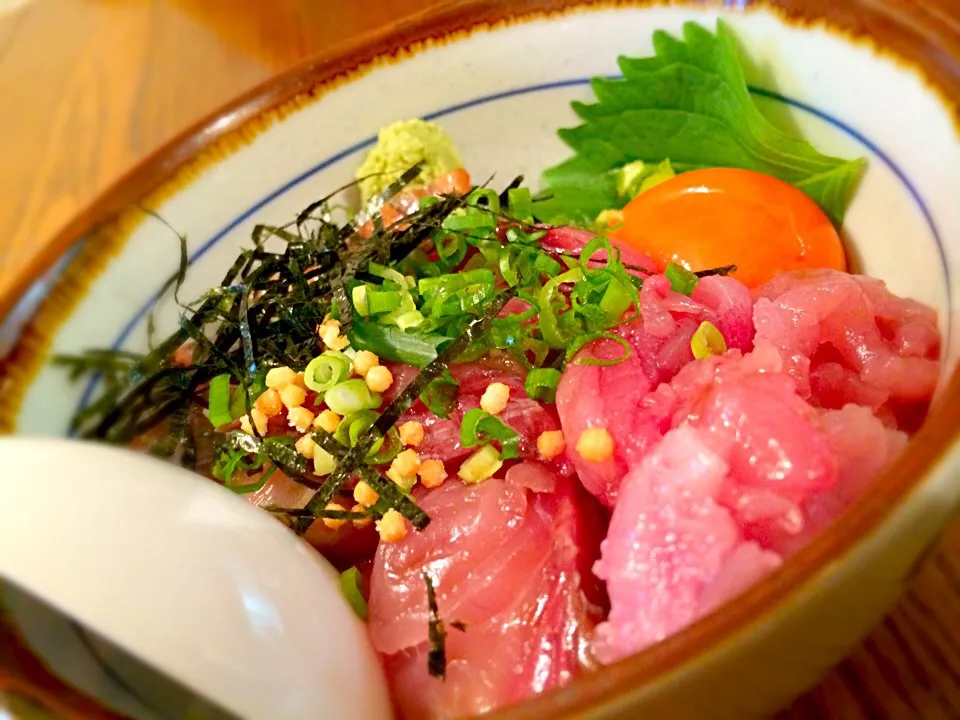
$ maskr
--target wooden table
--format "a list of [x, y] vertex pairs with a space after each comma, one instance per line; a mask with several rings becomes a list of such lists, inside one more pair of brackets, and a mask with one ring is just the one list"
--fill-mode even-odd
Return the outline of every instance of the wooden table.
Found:
[[[111, 182], [178, 131], [260, 81], [331, 44], [432, 4], [428, 0], [107, 0], [0, 0], [0, 238], [0, 294], [39, 245]], [[902, 602], [880, 628], [818, 687], [784, 713], [791, 718], [960, 718], [960, 525], [958, 521], [948, 532], [940, 548], [913, 581]]]

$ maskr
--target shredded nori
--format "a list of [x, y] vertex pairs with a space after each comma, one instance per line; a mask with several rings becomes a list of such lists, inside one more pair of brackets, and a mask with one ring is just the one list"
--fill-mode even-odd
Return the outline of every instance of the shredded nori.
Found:
[[429, 616], [428, 627], [430, 646], [428, 657], [428, 671], [430, 675], [445, 680], [446, 666], [446, 632], [443, 621], [440, 617], [436, 597], [434, 584], [428, 572], [424, 570], [423, 575], [426, 587]]
[[[205, 387], [214, 377], [228, 372], [238, 386], [234, 400], [249, 413], [268, 369], [279, 366], [302, 368], [318, 353], [317, 328], [328, 313], [341, 321], [341, 332], [348, 333], [352, 320], [352, 304], [346, 294], [350, 283], [366, 276], [370, 261], [387, 264], [401, 261], [442, 227], [444, 219], [466, 204], [464, 195], [443, 195], [385, 230], [380, 217], [381, 207], [418, 176], [420, 168], [415, 165], [371, 202], [361, 213], [342, 225], [332, 222], [326, 208], [333, 194], [309, 205], [287, 226], [255, 225], [251, 235], [253, 247], [243, 250], [218, 285], [190, 304], [183, 304], [178, 296], [189, 265], [185, 238], [178, 234], [180, 257], [178, 269], [163, 287], [158, 299], [172, 288], [175, 300], [182, 310], [178, 329], [144, 354], [99, 349], [55, 360], [70, 369], [71, 378], [95, 371], [103, 380], [101, 395], [73, 419], [78, 436], [125, 445], [164, 422], [164, 435], [150, 450], [192, 467], [195, 463], [197, 439], [189, 418], [205, 408]], [[319, 489], [303, 511], [274, 510], [303, 533], [315, 518], [332, 517], [326, 508], [348, 480], [359, 473], [382, 495], [375, 513], [394, 508], [421, 530], [430, 520], [411, 497], [365, 462], [373, 445], [388, 432], [428, 386], [474, 345], [516, 290], [509, 289], [490, 298], [450, 330], [449, 342], [381, 414], [359, 443], [348, 448], [320, 430], [312, 438], [337, 460], [336, 469], [320, 484], [290, 438], [263, 438], [254, 425], [252, 436], [237, 431], [215, 437], [215, 447], [221, 447], [221, 474], [250, 467], [235, 461], [241, 452], [274, 467], [306, 486]], [[190, 364], [174, 363], [174, 353], [189, 339], [194, 342]], [[356, 234], [372, 214], [373, 233], [365, 240]]]
[[[355, 472], [364, 467], [363, 462], [373, 445], [393, 427], [405, 411], [409, 409], [434, 379], [438, 377], [481, 336], [488, 330], [492, 322], [509, 299], [515, 296], [515, 290], [507, 290], [494, 297], [483, 309], [483, 314], [471, 321], [459, 336], [430, 363], [420, 370], [418, 376], [405, 387], [382, 413], [357, 444], [345, 450], [333, 447], [321, 431], [314, 433], [314, 440], [337, 459], [337, 466], [306, 506], [307, 512], [314, 513], [326, 507]], [[424, 514], [412, 517], [401, 507], [395, 508], [421, 530], [428, 524], [429, 518]], [[304, 526], [300, 523], [298, 529]]]
[[[88, 351], [80, 355], [57, 357], [54, 362], [68, 366], [74, 379], [85, 373], [97, 373], [104, 381], [99, 397], [75, 416], [71, 428], [81, 437], [125, 444], [167, 420], [189, 403], [202, 406], [204, 386], [216, 375], [230, 373], [244, 392], [247, 412], [253, 407], [250, 389], [258, 372], [274, 366], [303, 367], [317, 353], [316, 327], [335, 305], [343, 315], [351, 310], [343, 289], [372, 260], [386, 262], [404, 256], [429, 236], [453, 210], [463, 205], [461, 196], [445, 196], [436, 203], [405, 218], [400, 228], [380, 229], [368, 239], [348, 245], [344, 241], [357, 230], [352, 222], [340, 225], [312, 216], [313, 211], [326, 206], [332, 196], [327, 196], [300, 213], [295, 222], [281, 228], [258, 224], [252, 232], [253, 248], [242, 251], [219, 285], [183, 310], [178, 330], [144, 354], [107, 350]], [[189, 264], [184, 238], [180, 236], [180, 265], [156, 299], [173, 287], [177, 295]], [[380, 207], [419, 174], [419, 167], [413, 167], [379, 196]], [[191, 338], [196, 344], [190, 366], [175, 365], [171, 358], [178, 347]], [[265, 246], [271, 239], [286, 245], [277, 252]], [[349, 316], [340, 319], [348, 325]]]
[[737, 265], [728, 265], [715, 268], [697, 271], [694, 274], [701, 278], [714, 275], [723, 276], [729, 275], [737, 270]]

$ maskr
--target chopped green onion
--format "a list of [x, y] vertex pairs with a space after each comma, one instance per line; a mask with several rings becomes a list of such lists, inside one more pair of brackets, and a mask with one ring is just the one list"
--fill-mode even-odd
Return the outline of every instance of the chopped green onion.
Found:
[[544, 230], [540, 230], [529, 233], [525, 232], [517, 227], [510, 227], [506, 229], [506, 238], [508, 242], [512, 244], [517, 243], [528, 245], [536, 249], [540, 248], [539, 241], [548, 233]]
[[[503, 246], [497, 239], [476, 239], [471, 242], [478, 250], [481, 257], [489, 263], [494, 263], [498, 262]], [[472, 260], [477, 260], [475, 256]]]
[[[475, 207], [484, 207], [492, 213], [500, 213], [501, 207], [499, 197], [495, 191], [489, 188], [476, 188], [467, 195], [466, 200], [467, 205]], [[480, 203], [485, 200], [485, 204]]]
[[500, 255], [498, 264], [501, 274], [510, 287], [518, 285], [520, 281], [516, 268], [517, 254], [515, 246], [508, 246], [503, 249]]
[[559, 349], [566, 348], [572, 338], [561, 325], [552, 305], [553, 300], [557, 296], [560, 286], [566, 283], [574, 283], [583, 279], [583, 274], [580, 268], [575, 268], [563, 273], [551, 279], [541, 288], [538, 299], [539, 315], [539, 327], [544, 340], [550, 346]]
[[[345, 416], [339, 423], [333, 437], [341, 444], [348, 447], [354, 447], [366, 432], [372, 428], [380, 414], [372, 410], [362, 410]], [[396, 428], [392, 428], [386, 436], [391, 439], [391, 433], [397, 435], [396, 440], [391, 447], [382, 450], [385, 441], [385, 437], [379, 437], [373, 444], [367, 454], [368, 461], [372, 464], [381, 464], [391, 461], [402, 448]]]
[[[300, 465], [300, 458], [294, 459], [283, 452], [288, 444], [292, 450], [293, 440], [290, 438], [268, 438], [262, 441], [256, 438], [237, 431], [232, 431], [216, 442], [217, 456], [212, 468], [212, 475], [224, 482], [224, 486], [238, 494], [247, 494], [256, 492], [264, 486], [279, 466], [283, 466], [284, 462]], [[254, 482], [237, 482], [247, 478], [248, 473], [261, 471], [259, 479]], [[268, 467], [264, 467], [270, 460], [274, 460]]]
[[372, 427], [379, 415], [373, 410], [361, 410], [342, 417], [334, 433], [334, 437], [337, 441], [346, 446], [351, 447], [358, 442], [361, 434]]
[[366, 620], [368, 615], [368, 605], [360, 589], [361, 575], [358, 569], [354, 566], [341, 573], [340, 580], [340, 586], [341, 592], [354, 612], [363, 620]]
[[454, 378], [447, 368], [440, 376], [432, 380], [420, 395], [420, 399], [435, 416], [444, 419], [449, 419], [449, 414], [456, 402], [460, 383]]
[[367, 271], [371, 274], [389, 281], [396, 283], [398, 287], [404, 289], [412, 287], [410, 280], [405, 276], [395, 269], [385, 266], [375, 262], [370, 262]]
[[515, 430], [498, 418], [479, 408], [473, 408], [464, 415], [461, 427], [460, 439], [462, 447], [473, 447], [495, 440], [500, 442], [502, 448], [501, 453], [503, 459], [515, 459], [518, 455], [519, 435]]
[[442, 299], [450, 296], [457, 291], [472, 285], [493, 285], [495, 281], [493, 271], [488, 268], [481, 268], [464, 272], [442, 275], [438, 277], [430, 277], [419, 279], [418, 288], [419, 293], [429, 300], [435, 297]]
[[613, 278], [609, 282], [599, 304], [600, 308], [604, 313], [610, 326], [618, 323], [623, 315], [633, 303], [633, 294], [628, 290], [624, 286], [619, 279]]
[[431, 308], [430, 316], [434, 318], [455, 317], [461, 317], [488, 299], [494, 293], [494, 288], [492, 284], [471, 285], [455, 292], [450, 296], [439, 302], [430, 302]]
[[447, 216], [442, 223], [442, 227], [447, 230], [456, 231], [464, 231], [478, 229], [491, 230], [495, 228], [497, 223], [497, 217], [489, 212], [473, 208], [468, 208], [461, 214], [452, 214]]
[[672, 290], [688, 296], [692, 294], [698, 283], [699, 279], [697, 275], [678, 264], [672, 262], [667, 265], [664, 274], [670, 282]]
[[368, 288], [366, 294], [369, 310], [368, 314], [375, 315], [390, 312], [400, 308], [402, 299], [400, 290], [376, 290]]
[[382, 401], [382, 396], [370, 390], [363, 379], [356, 378], [340, 382], [327, 390], [324, 396], [324, 401], [330, 409], [339, 414], [345, 416], [364, 410], [370, 410], [378, 408]]
[[[265, 470], [263, 470], [261, 476], [256, 482], [240, 483], [235, 483], [235, 474], [231, 475], [228, 480], [225, 480], [225, 487], [237, 494], [242, 495], [254, 493], [263, 488], [277, 468], [277, 464], [272, 464]], [[256, 467], [241, 467], [241, 471], [248, 471], [262, 468], [262, 464]]]
[[351, 298], [355, 309], [357, 313], [365, 317], [369, 316], [370, 314], [369, 306], [367, 300], [367, 285], [357, 285], [351, 292]]
[[503, 461], [497, 449], [491, 445], [484, 445], [464, 461], [458, 471], [458, 476], [464, 483], [475, 484], [490, 478], [502, 467]]
[[721, 355], [727, 351], [727, 346], [724, 338], [721, 332], [711, 322], [705, 321], [700, 324], [692, 337], [690, 343], [691, 349], [693, 354], [696, 359], [705, 359], [715, 355]]
[[417, 327], [423, 323], [425, 319], [420, 311], [416, 310], [411, 310], [400, 314], [393, 318], [393, 323], [401, 330], [405, 330], [409, 328]]
[[532, 194], [528, 187], [510, 188], [507, 193], [509, 210], [512, 217], [523, 222], [533, 222], [533, 213]]
[[406, 493], [409, 493], [417, 482], [417, 474], [407, 475], [403, 475], [391, 467], [385, 473], [388, 478], [399, 488]]
[[[545, 343], [532, 337], [527, 337], [521, 342], [520, 347], [523, 359], [528, 362], [535, 368], [539, 368], [545, 361], [550, 351], [550, 347]], [[529, 359], [528, 354], [533, 354], [533, 360]]]
[[388, 325], [399, 325], [398, 319], [403, 318], [408, 319], [413, 317], [410, 313], [417, 313], [416, 304], [408, 290], [399, 291], [399, 303], [397, 307], [388, 314], [378, 318], [378, 322]]
[[[579, 253], [579, 264], [584, 276], [589, 276], [592, 271], [608, 269], [613, 270], [620, 266], [620, 253], [619, 249], [612, 246], [606, 238], [597, 236], [590, 240]], [[606, 265], [601, 268], [590, 268], [589, 264], [594, 254], [601, 251], [607, 253]], [[603, 262], [598, 260], [596, 262]]]
[[317, 444], [314, 449], [314, 456], [313, 460], [314, 470], [314, 474], [320, 477], [328, 475], [336, 469], [336, 458], [321, 446]]
[[437, 333], [405, 331], [398, 326], [387, 325], [355, 319], [348, 334], [352, 347], [358, 350], [369, 350], [383, 360], [390, 360], [422, 368], [435, 359], [440, 349], [453, 341], [450, 337]]
[[351, 372], [351, 360], [342, 353], [337, 351], [327, 351], [309, 362], [304, 372], [304, 382], [309, 389], [318, 392], [325, 392], [350, 376]]
[[400, 453], [403, 448], [403, 443], [401, 442], [397, 428], [395, 426], [390, 428], [387, 433], [385, 438], [378, 439], [373, 445], [367, 456], [367, 462], [372, 465], [382, 465], [390, 462]]
[[230, 424], [235, 418], [231, 412], [230, 387], [231, 377], [228, 372], [215, 377], [210, 381], [208, 394], [209, 416], [210, 423], [215, 428]]
[[253, 404], [266, 389], [265, 381], [266, 369], [262, 368], [254, 377], [245, 390], [242, 385], [238, 386], [234, 391], [230, 406], [230, 410], [231, 414], [234, 419], [241, 417], [248, 412], [247, 405], [247, 394], [249, 391], [249, 400], [251, 408]]
[[537, 368], [528, 373], [525, 383], [525, 391], [530, 398], [543, 402], [550, 403], [555, 403], [556, 392], [561, 376], [560, 370], [552, 368]]
[[628, 341], [614, 333], [604, 332], [583, 334], [572, 341], [564, 359], [569, 362], [580, 349], [587, 344], [597, 340], [606, 339], [619, 343], [624, 349], [624, 353], [621, 357], [611, 359], [589, 358], [579, 358], [573, 362], [577, 365], [606, 366], [616, 365], [630, 357], [631, 347]]
[[533, 267], [538, 273], [545, 274], [552, 276], [560, 272], [561, 266], [557, 261], [542, 251], [537, 251]]
[[458, 265], [462, 262], [466, 255], [468, 246], [464, 238], [458, 234], [448, 233], [434, 240], [434, 244], [436, 251], [445, 269], [449, 269]]

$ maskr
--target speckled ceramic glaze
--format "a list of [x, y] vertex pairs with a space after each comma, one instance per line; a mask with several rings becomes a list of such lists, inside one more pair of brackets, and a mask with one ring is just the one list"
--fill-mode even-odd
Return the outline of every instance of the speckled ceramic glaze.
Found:
[[[257, 222], [284, 223], [305, 205], [350, 179], [381, 125], [417, 116], [438, 121], [455, 139], [473, 177], [504, 183], [520, 173], [532, 178], [568, 154], [554, 131], [577, 123], [569, 102], [590, 99], [589, 76], [617, 74], [617, 54], [651, 54], [651, 33], [660, 27], [677, 33], [687, 19], [713, 25], [717, 10], [676, 7], [609, 7], [533, 18], [453, 36], [346, 78], [314, 97], [301, 97], [218, 142], [201, 160], [149, 196], [147, 202], [187, 238], [193, 264], [180, 296], [189, 299], [217, 282]], [[895, 600], [906, 574], [958, 502], [955, 402], [941, 402], [913, 447], [868, 499], [762, 585], [694, 627], [643, 654], [505, 713], [513, 718], [574, 715], [663, 718], [743, 717], [764, 714], [787, 702], [841, 658]], [[778, 13], [726, 11], [748, 60], [748, 78], [759, 103], [775, 122], [796, 127], [821, 150], [833, 155], [867, 157], [870, 165], [844, 226], [848, 244], [859, 270], [886, 280], [893, 291], [937, 307], [945, 340], [943, 396], [953, 397], [949, 382], [960, 354], [960, 208], [954, 196], [960, 184], [960, 147], [952, 113], [916, 71], [838, 33], [821, 28], [788, 24]], [[90, 346], [145, 348], [147, 315], [163, 282], [178, 267], [178, 239], [159, 221], [129, 212], [93, 236], [80, 254], [88, 260], [105, 236], [120, 247], [59, 325], [35, 323], [6, 368], [22, 390], [22, 402], [7, 410], [6, 421], [22, 434], [64, 434], [72, 413], [96, 392], [94, 384], [71, 385], [62, 371], [35, 363], [39, 353], [77, 351]], [[161, 301], [155, 315], [159, 333], [174, 328], [177, 310], [170, 298]], [[70, 307], [75, 298], [61, 285], [61, 305]], [[85, 274], [75, 266], [67, 271], [75, 279]], [[41, 319], [57, 314], [49, 305]]]

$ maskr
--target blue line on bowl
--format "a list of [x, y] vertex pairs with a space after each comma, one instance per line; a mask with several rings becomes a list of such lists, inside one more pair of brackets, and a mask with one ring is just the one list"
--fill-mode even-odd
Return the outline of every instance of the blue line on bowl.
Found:
[[[916, 203], [928, 225], [937, 245], [943, 268], [948, 298], [951, 297], [951, 279], [948, 271], [945, 248], [933, 217], [918, 190], [892, 158], [864, 135], [846, 123], [827, 113], [810, 105], [769, 90], [751, 87], [751, 93], [777, 101], [812, 114], [847, 134], [876, 155], [900, 180]], [[288, 181], [258, 201], [232, 220], [196, 250], [190, 258], [191, 263], [199, 259], [230, 232], [278, 197], [309, 178], [351, 155], [373, 145], [377, 137], [371, 136], [321, 161]], [[592, 78], [575, 78], [522, 87], [487, 95], [443, 108], [422, 116], [426, 120], [435, 120], [468, 109], [511, 97], [575, 86], [588, 86]], [[137, 311], [120, 332], [111, 347], [116, 350], [124, 343], [138, 323], [142, 321], [160, 297], [157, 293]], [[90, 401], [100, 380], [100, 374], [95, 374], [85, 387], [78, 405], [78, 411], [84, 408]], [[950, 342], [948, 326], [946, 344]], [[620, 76], [608, 76], [615, 80]]]

